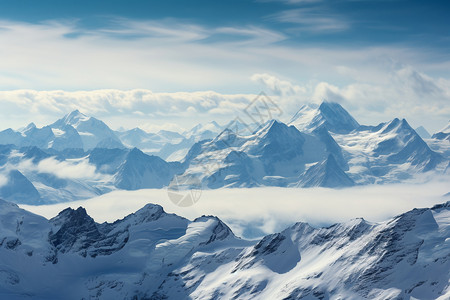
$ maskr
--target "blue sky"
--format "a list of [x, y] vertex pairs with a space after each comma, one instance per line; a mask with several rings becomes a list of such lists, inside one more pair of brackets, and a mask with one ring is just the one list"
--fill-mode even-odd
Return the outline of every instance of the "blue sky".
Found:
[[[118, 123], [129, 114], [142, 115], [142, 123], [150, 117], [190, 127], [192, 120], [224, 119], [243, 105], [236, 98], [247, 100], [262, 90], [277, 99], [288, 117], [302, 104], [326, 99], [340, 102], [363, 124], [374, 124], [395, 117], [406, 117], [413, 126], [425, 125], [430, 131], [436, 131], [450, 119], [450, 3], [446, 1], [295, 0], [225, 1], [83, 1], [17, 1], [0, 1], [0, 92], [0, 104], [4, 107], [1, 127], [18, 126], [33, 116], [39, 116], [38, 123], [65, 113], [74, 108], [81, 108], [90, 113]], [[136, 98], [121, 103], [121, 91], [143, 89], [171, 95], [154, 95], [162, 109], [153, 107], [150, 113]], [[180, 116], [185, 113], [185, 106], [177, 107], [177, 92], [190, 93], [185, 99], [192, 99], [192, 116], [174, 117], [180, 109]], [[209, 111], [199, 104], [204, 97], [203, 90], [219, 93]], [[39, 92], [53, 90], [71, 91], [72, 102]], [[116, 89], [120, 91], [107, 93], [112, 100], [103, 109], [92, 104], [106, 97], [99, 89]], [[98, 91], [87, 95], [82, 100], [79, 91]], [[10, 92], [25, 89], [30, 93], [16, 92], [12, 98]]]
[[234, 27], [259, 26], [281, 32], [287, 37], [283, 42], [325, 46], [407, 44], [414, 46], [425, 46], [441, 50], [443, 54], [450, 53], [449, 20], [450, 3], [445, 1], [389, 0], [337, 0], [331, 1], [309, 0], [269, 0], [253, 1], [249, 0], [207, 1], [180, 1], [168, 0], [164, 1], [112, 0], [98, 1], [86, 0], [76, 1], [19, 0], [15, 1], [1, 1], [0, 19], [36, 23], [52, 20], [77, 20], [77, 26], [80, 32], [91, 29], [114, 27], [113, 18], [124, 18], [134, 20], [177, 20], [181, 22], [192, 23], [210, 27]]

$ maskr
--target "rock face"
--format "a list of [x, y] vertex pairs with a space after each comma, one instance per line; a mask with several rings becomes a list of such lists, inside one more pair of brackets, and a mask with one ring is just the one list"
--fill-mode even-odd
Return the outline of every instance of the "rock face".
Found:
[[68, 298], [73, 299], [91, 298], [100, 299], [262, 299], [351, 299], [449, 299], [450, 257], [448, 249], [450, 237], [450, 202], [424, 209], [415, 209], [378, 224], [370, 223], [360, 218], [323, 228], [315, 228], [305, 223], [297, 223], [278, 233], [270, 234], [257, 241], [248, 241], [237, 238], [226, 224], [216, 217], [203, 216], [192, 221], [164, 212], [161, 206], [149, 204], [135, 213], [113, 223], [97, 224], [82, 208], [65, 210], [49, 221], [19, 208], [13, 204], [0, 200], [0, 298], [21, 299], [27, 294], [40, 299]]

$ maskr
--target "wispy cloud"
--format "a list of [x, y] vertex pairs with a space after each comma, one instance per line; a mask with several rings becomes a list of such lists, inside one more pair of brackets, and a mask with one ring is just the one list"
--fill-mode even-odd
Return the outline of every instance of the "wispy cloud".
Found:
[[[107, 179], [107, 175], [98, 173], [95, 166], [90, 164], [85, 158], [72, 160], [70, 159], [63, 161], [58, 160], [53, 157], [49, 157], [38, 162], [39, 163], [35, 163], [30, 159], [21, 159], [17, 164], [13, 161], [9, 162], [1, 168], [7, 173], [11, 170], [16, 169], [25, 174], [37, 173], [46, 174], [51, 174], [62, 179], [86, 179], [88, 180]], [[0, 182], [1, 180], [1, 173], [0, 175]]]
[[298, 25], [290, 30], [303, 31], [314, 33], [337, 32], [346, 30], [350, 28], [351, 22], [342, 16], [337, 15], [324, 11], [319, 7], [310, 7], [306, 8], [298, 8], [286, 10], [275, 14], [269, 17], [280, 22]]
[[[446, 73], [450, 63], [442, 60], [437, 63], [432, 52], [392, 46], [380, 47], [359, 47], [321, 48], [283, 43], [288, 37], [281, 31], [255, 26], [208, 27], [180, 21], [146, 21], [140, 22], [118, 18], [113, 25], [95, 29], [82, 29], [76, 21], [50, 22], [36, 24], [1, 21], [0, 39], [0, 55], [9, 59], [0, 60], [0, 90], [8, 90], [0, 93], [0, 128], [19, 127], [32, 120], [42, 125], [74, 109], [114, 122], [116, 127], [123, 126], [125, 118], [132, 116], [131, 126], [152, 122], [175, 123], [182, 127], [192, 127], [191, 121], [203, 116], [209, 119], [225, 117], [242, 108], [260, 92], [262, 87], [281, 102], [287, 115], [304, 103], [316, 98], [325, 97], [330, 100], [344, 101], [350, 111], [364, 118], [361, 122], [368, 123], [385, 121], [387, 111], [398, 112], [398, 106], [391, 110], [393, 103], [405, 104], [400, 111], [406, 118], [425, 107], [428, 114], [438, 117], [425, 121], [433, 123], [428, 128], [441, 128], [449, 113], [436, 107], [447, 107], [442, 103], [449, 100], [448, 78], [435, 75]], [[311, 15], [320, 19], [320, 14], [314, 11], [300, 10], [293, 15], [300, 13], [307, 19]], [[380, 106], [387, 105], [382, 113], [365, 115], [374, 105]], [[227, 34], [231, 39], [213, 38]], [[412, 71], [402, 66], [411, 66]], [[204, 92], [211, 89], [218, 92]], [[100, 89], [112, 87], [117, 89]]]

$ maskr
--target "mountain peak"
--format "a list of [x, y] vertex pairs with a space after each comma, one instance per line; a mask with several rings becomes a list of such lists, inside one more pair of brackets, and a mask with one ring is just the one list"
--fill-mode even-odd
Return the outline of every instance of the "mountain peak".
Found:
[[423, 139], [429, 139], [431, 138], [431, 134], [427, 131], [425, 127], [421, 126], [420, 126], [415, 129], [415, 130], [419, 136]]
[[32, 122], [28, 124], [22, 131], [24, 133], [30, 130], [37, 128], [34, 122]]
[[333, 154], [329, 154], [326, 160], [318, 163], [309, 168], [304, 174], [299, 184], [304, 187], [314, 187], [316, 186], [332, 188], [345, 187], [353, 186], [355, 184], [353, 180], [340, 168]]
[[331, 132], [340, 133], [347, 133], [352, 131], [360, 126], [358, 122], [337, 102], [324, 101], [317, 107], [311, 104], [303, 105], [290, 121], [289, 125], [294, 125], [301, 131], [312, 131], [320, 127], [324, 127]]
[[85, 121], [90, 118], [86, 115], [82, 113], [77, 109], [68, 114], [64, 117], [65, 124], [74, 125], [78, 124], [81, 121]]

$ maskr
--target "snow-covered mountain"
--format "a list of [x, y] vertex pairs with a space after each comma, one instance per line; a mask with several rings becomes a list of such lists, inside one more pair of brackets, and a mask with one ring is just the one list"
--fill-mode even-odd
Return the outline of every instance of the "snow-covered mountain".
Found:
[[193, 146], [183, 162], [186, 170], [182, 176], [197, 176], [208, 188], [216, 188], [224, 186], [245, 187], [264, 185], [286, 186], [292, 183], [297, 183], [300, 177], [306, 170], [308, 165], [321, 161], [326, 160], [329, 155], [335, 155], [338, 160], [343, 161], [338, 148], [329, 147], [331, 136], [299, 132], [294, 126], [288, 126], [276, 120], [268, 122], [254, 134], [247, 136], [241, 136], [230, 130], [226, 129], [211, 141], [202, 141]]
[[409, 125], [406, 120], [395, 119], [386, 123], [382, 123], [377, 126], [362, 126], [358, 129], [348, 134], [333, 134], [333, 136], [344, 152], [344, 156], [350, 167], [348, 174], [356, 183], [365, 184], [370, 183], [393, 182], [398, 182], [412, 177], [418, 173], [437, 169], [442, 171], [448, 160], [438, 153], [432, 151], [429, 147]]
[[20, 131], [15, 131], [10, 128], [0, 132], [0, 142], [4, 145], [11, 144], [19, 147], [34, 146], [45, 149], [51, 149], [62, 150], [68, 148], [82, 148], [83, 144], [78, 132], [70, 125], [64, 125], [59, 128], [53, 128], [50, 126], [46, 126], [38, 129], [34, 123], [31, 123]]
[[161, 188], [168, 185], [175, 174], [180, 171], [181, 165], [178, 163], [169, 163], [156, 156], [150, 156], [145, 154], [137, 148], [134, 148], [130, 151], [129, 151], [123, 162], [119, 167], [117, 173], [115, 174], [114, 185], [120, 189], [133, 190], [147, 188]]
[[449, 123], [442, 129], [438, 132], [434, 134], [433, 134], [432, 138], [435, 139], [441, 140], [445, 140], [449, 142], [450, 142], [450, 120]]
[[422, 126], [420, 126], [415, 129], [415, 130], [418, 135], [423, 139], [429, 139], [431, 138], [431, 134]]
[[168, 144], [173, 145], [178, 144], [185, 140], [185, 137], [176, 132], [162, 130], [156, 133], [149, 133], [139, 128], [135, 128], [133, 129], [121, 132], [116, 132], [116, 134], [125, 146], [132, 148], [138, 148], [145, 153], [159, 155], [164, 159], [167, 158], [159, 154], [162, 148]]
[[113, 223], [97, 224], [83, 208], [65, 210], [53, 219], [48, 220], [23, 210], [8, 202], [0, 201], [0, 298], [13, 299], [240, 299], [448, 299], [450, 295], [450, 261], [449, 257], [450, 225], [450, 202], [429, 208], [415, 209], [381, 223], [371, 223], [359, 218], [324, 228], [316, 228], [304, 223], [297, 223], [278, 233], [268, 235], [257, 241], [244, 240], [235, 236], [228, 226], [216, 217], [203, 216], [192, 221], [164, 212], [161, 206], [149, 204], [135, 213]]
[[[77, 110], [76, 110], [58, 120], [49, 127], [62, 130], [69, 125], [76, 129], [83, 143], [83, 147], [85, 150], [92, 149], [96, 147], [107, 148], [117, 148], [124, 147], [120, 140], [110, 128], [103, 122], [93, 117], [89, 117]], [[74, 147], [65, 147], [69, 149]]]
[[116, 132], [116, 134], [125, 146], [132, 148], [138, 148], [147, 154], [156, 155], [167, 161], [178, 161], [182, 160], [189, 150], [196, 142], [207, 139], [212, 139], [219, 134], [222, 129], [220, 125], [213, 121], [204, 125], [200, 124], [196, 125], [192, 129], [181, 134], [172, 131], [162, 130], [156, 133], [150, 133], [138, 128], [120, 132]]
[[86, 150], [92, 149], [96, 147], [109, 148], [124, 148], [123, 144], [111, 129], [103, 122], [95, 118], [87, 116], [76, 110], [51, 124], [38, 129], [35, 124], [31, 123], [19, 131], [15, 131], [10, 128], [0, 132], [0, 143], [4, 145], [11, 144], [20, 147], [35, 146], [44, 149], [50, 149], [61, 150], [78, 148], [82, 148]]
[[359, 124], [340, 104], [333, 102], [329, 102], [323, 101], [318, 107], [312, 104], [308, 105], [303, 105], [297, 113], [293, 117], [288, 124], [293, 125], [301, 131], [306, 131], [310, 132], [318, 128], [322, 127], [331, 132], [338, 133], [348, 133], [358, 128]]
[[150, 156], [137, 149], [121, 149], [95, 148], [86, 152], [81, 149], [65, 150], [66, 151], [45, 150], [34, 147], [17, 148], [10, 145], [0, 147], [0, 175], [8, 180], [0, 188], [0, 197], [17, 203], [38, 204], [77, 200], [91, 198], [118, 189], [132, 190], [144, 188], [161, 188], [168, 185], [175, 174], [181, 172], [181, 165], [178, 161], [169, 163], [156, 156]]
[[[113, 132], [104, 122], [75, 111], [50, 125], [38, 128], [32, 123], [20, 131], [6, 130], [0, 132], [0, 175], [7, 183], [0, 188], [0, 197], [16, 202], [50, 203], [90, 198], [117, 189], [163, 188], [169, 185], [177, 174], [179, 180], [196, 178], [195, 189], [201, 181], [204, 188], [269, 186], [292, 187], [312, 187], [317, 186], [335, 188], [378, 183], [394, 183], [431, 178], [436, 175], [450, 174], [450, 143], [445, 139], [434, 138], [423, 140], [406, 120], [397, 119], [374, 126], [362, 126], [338, 103], [323, 102], [320, 106], [305, 105], [297, 112], [288, 125], [276, 120], [270, 120], [263, 124], [249, 126], [236, 119], [223, 128], [215, 122], [196, 126], [183, 136], [175, 132], [167, 131], [148, 133], [138, 128], [127, 131]], [[22, 192], [19, 186], [9, 186], [22, 181], [26, 187]], [[16, 180], [5, 180], [12, 176], [12, 170], [16, 170]], [[443, 129], [441, 134], [445, 134], [449, 129]], [[19, 181], [19, 172], [24, 178]]]
[[188, 139], [189, 139], [193, 138], [194, 142], [196, 142], [207, 139], [212, 139], [218, 135], [223, 129], [224, 128], [214, 121], [213, 121], [206, 124], [199, 124], [195, 126], [190, 130], [183, 133], [183, 137], [184, 136]]

